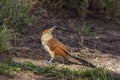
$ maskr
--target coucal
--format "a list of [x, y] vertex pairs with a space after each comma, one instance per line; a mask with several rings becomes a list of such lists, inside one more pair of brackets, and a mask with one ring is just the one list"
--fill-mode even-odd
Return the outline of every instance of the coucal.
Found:
[[55, 56], [55, 54], [62, 56], [64, 59], [68, 60], [69, 57], [71, 57], [77, 60], [86, 65], [92, 67], [96, 67], [94, 65], [87, 61], [83, 59], [78, 56], [74, 56], [70, 54], [70, 53], [65, 45], [55, 38], [53, 37], [52, 32], [56, 27], [56, 26], [51, 27], [53, 28], [48, 28], [44, 30], [43, 30], [41, 38], [41, 41], [42, 45], [47, 52], [49, 53], [51, 58], [49, 62], [47, 63], [51, 63], [53, 60]]

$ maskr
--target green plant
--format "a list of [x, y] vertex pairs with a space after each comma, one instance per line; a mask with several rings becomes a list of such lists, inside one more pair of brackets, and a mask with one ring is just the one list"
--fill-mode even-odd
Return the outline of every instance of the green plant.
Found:
[[[66, 9], [65, 10], [69, 9], [67, 10], [72, 10], [76, 12], [77, 12], [77, 13], [80, 17], [80, 18], [84, 19], [85, 18], [87, 14], [97, 12], [97, 13], [101, 13], [105, 15], [114, 16], [112, 17], [120, 15], [120, 1], [118, 0], [59, 0], [61, 1], [55, 0], [39, 0], [39, 1], [41, 5], [41, 6], [45, 7], [46, 6], [47, 8], [58, 9], [64, 8]], [[68, 7], [66, 8], [64, 7]]]
[[18, 0], [0, 0], [0, 25], [4, 25], [3, 24], [8, 26], [8, 28], [15, 28], [19, 30], [19, 31], [23, 31], [26, 27], [31, 26], [32, 26], [33, 22], [33, 17], [30, 13], [31, 5], [30, 7], [31, 3], [31, 0], [22, 0], [24, 1]]
[[97, 10], [99, 12], [106, 15], [117, 16], [120, 9], [119, 6], [120, 8], [119, 2], [120, 4], [120, 1], [118, 0], [93, 0], [89, 3], [91, 3], [90, 7], [91, 5], [91, 9]]
[[99, 33], [95, 32], [95, 30], [93, 26], [94, 25], [84, 25], [81, 27], [77, 27], [78, 32], [82, 33], [89, 36], [97, 36], [98, 34]]
[[5, 25], [1, 26], [0, 27], [0, 52], [5, 51], [3, 50], [8, 50], [10, 47], [9, 39], [10, 41], [12, 38], [11, 30], [8, 30]]
[[89, 5], [89, 4], [88, 0], [82, 0], [84, 1], [76, 0], [67, 0], [67, 4], [70, 4], [69, 8], [70, 7], [71, 7], [75, 9], [76, 9], [76, 10], [80, 17], [85, 18], [86, 14], [88, 11], [87, 12]]
[[117, 6], [118, 4], [117, 9], [118, 7], [118, 11], [117, 15], [120, 16], [120, 1], [118, 1]]
[[41, 74], [39, 75], [43, 75], [47, 77], [54, 77], [59, 78], [65, 80], [118, 80], [120, 78], [118, 74], [118, 76], [116, 76], [109, 73], [111, 72], [103, 68], [86, 69], [79, 69], [75, 70], [77, 69], [62, 68], [58, 68], [55, 66], [57, 66], [56, 64], [49, 66], [44, 67], [40, 67], [35, 65], [30, 62], [19, 63], [14, 61], [11, 59], [12, 60], [8, 60], [7, 63], [10, 66], [16, 67], [21, 70], [29, 70], [33, 72], [38, 75]]
[[15, 74], [15, 73], [20, 71], [20, 68], [15, 67], [11, 66], [8, 64], [0, 62], [0, 75], [2, 75], [11, 76]]

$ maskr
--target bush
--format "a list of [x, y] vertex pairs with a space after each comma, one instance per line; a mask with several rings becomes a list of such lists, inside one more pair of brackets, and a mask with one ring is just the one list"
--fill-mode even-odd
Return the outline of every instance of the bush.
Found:
[[0, 27], [0, 53], [5, 50], [8, 50], [10, 47], [9, 41], [12, 37], [11, 38], [11, 34], [10, 30], [7, 29], [5, 25], [1, 26]]
[[10, 28], [14, 28], [20, 30], [18, 31], [23, 31], [23, 28], [24, 30], [26, 26], [31, 26], [32, 24], [33, 17], [31, 16], [30, 12], [31, 6], [30, 8], [31, 2], [31, 0], [0, 0], [0, 25], [6, 24], [4, 25], [6, 25]]
[[0, 62], [0, 75], [5, 75], [11, 77], [16, 73], [20, 71], [20, 69], [16, 67], [12, 66], [11, 66], [8, 64]]
[[119, 6], [120, 8], [119, 2], [120, 4], [120, 1], [118, 0], [92, 0], [91, 3], [91, 5], [90, 5], [92, 9], [94, 9], [101, 12], [105, 14], [108, 14], [112, 16], [117, 16], [118, 14], [119, 9], [120, 10]]
[[85, 15], [81, 15], [81, 14], [85, 14], [86, 16], [86, 14], [88, 11], [89, 9], [90, 12], [94, 11], [99, 12], [105, 15], [115, 16], [113, 17], [120, 15], [120, 1], [118, 0], [67, 0], [67, 4], [71, 4], [68, 6], [72, 7], [71, 6], [75, 8], [76, 10], [77, 8], [78, 13], [82, 16], [83, 16]]
[[59, 0], [61, 1], [57, 0], [39, 0], [41, 4], [42, 6], [43, 4], [43, 8], [46, 4], [48, 7], [49, 8], [58, 8], [58, 9], [63, 7], [72, 8], [68, 10], [70, 10], [75, 9], [72, 11], [76, 11], [79, 16], [83, 18], [85, 17], [88, 12], [94, 13], [93, 12], [101, 13], [105, 15], [113, 16], [116, 17], [114, 16], [119, 16], [120, 14], [120, 1], [118, 0]]

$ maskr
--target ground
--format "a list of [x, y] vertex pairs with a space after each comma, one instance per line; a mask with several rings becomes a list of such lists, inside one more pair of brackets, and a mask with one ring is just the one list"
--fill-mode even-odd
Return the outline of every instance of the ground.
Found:
[[[19, 62], [29, 61], [39, 66], [47, 66], [48, 64], [46, 63], [50, 58], [47, 52], [45, 52], [41, 44], [40, 39], [41, 34], [43, 26], [47, 25], [45, 24], [50, 24], [55, 25], [61, 28], [62, 28], [62, 30], [58, 30], [56, 29], [53, 33], [54, 36], [67, 46], [69, 47], [69, 48], [72, 52], [72, 54], [79, 55], [80, 55], [87, 60], [98, 67], [104, 67], [108, 69], [114, 71], [112, 72], [119, 73], [120, 75], [120, 28], [120, 24], [118, 24], [111, 20], [107, 20], [103, 21], [104, 20], [94, 19], [89, 17], [85, 19], [86, 23], [89, 26], [87, 27], [91, 26], [92, 32], [83, 31], [83, 32], [79, 29], [82, 29], [82, 21], [78, 18], [71, 17], [69, 16], [65, 13], [61, 13], [57, 14], [48, 12], [41, 15], [43, 16], [36, 22], [36, 26], [31, 28], [28, 28], [25, 33], [21, 34], [16, 33], [19, 38], [18, 40], [12, 42], [12, 48], [9, 53], [1, 54], [1, 56], [6, 56], [12, 57], [14, 61]], [[16, 74], [15, 76], [11, 78], [4, 76], [0, 76], [0, 80], [45, 80], [54, 80], [54, 78], [47, 78], [41, 75], [36, 75], [31, 72], [27, 71], [21, 71], [21, 72]], [[84, 67], [86, 66], [71, 64], [64, 64], [62, 58], [55, 58], [54, 62], [58, 61], [58, 67], [65, 67], [78, 69], [79, 68]], [[89, 35], [93, 32], [95, 32], [96, 35]], [[1, 57], [2, 60], [3, 57]]]

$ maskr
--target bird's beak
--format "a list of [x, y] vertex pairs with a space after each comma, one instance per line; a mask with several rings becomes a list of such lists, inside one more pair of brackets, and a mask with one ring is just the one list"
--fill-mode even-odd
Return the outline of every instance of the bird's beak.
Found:
[[54, 26], [50, 29], [52, 31], [58, 26]]

